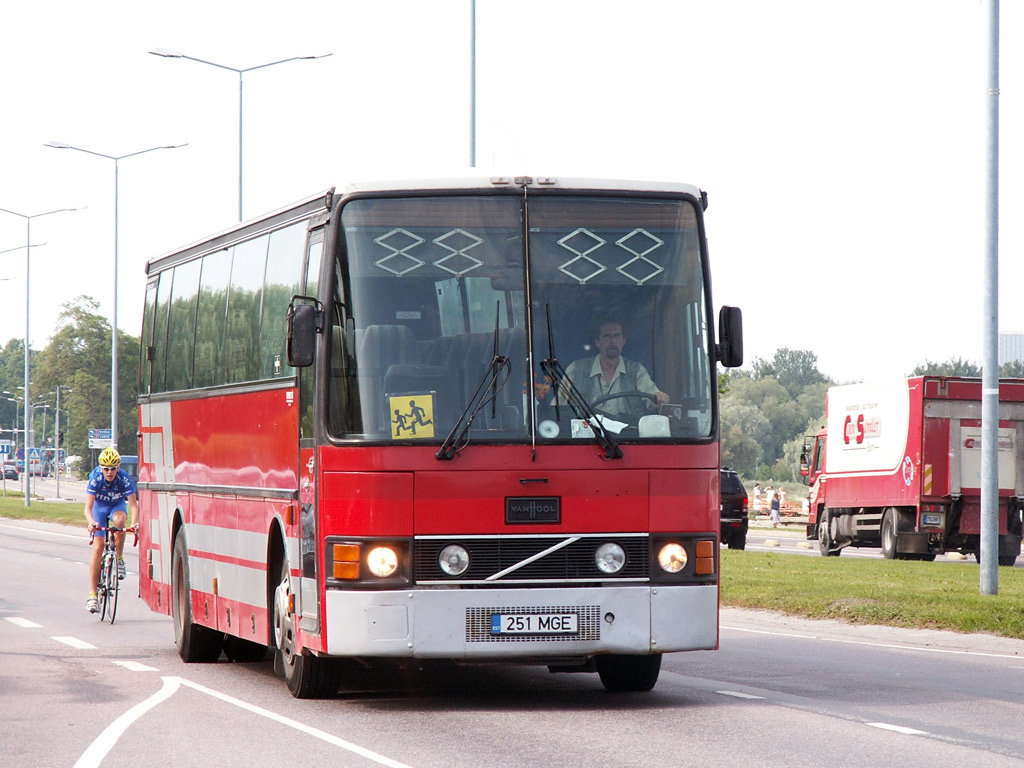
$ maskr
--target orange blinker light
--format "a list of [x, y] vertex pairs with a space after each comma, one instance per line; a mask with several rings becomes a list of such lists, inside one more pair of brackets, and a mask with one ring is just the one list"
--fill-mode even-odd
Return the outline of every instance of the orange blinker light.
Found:
[[350, 580], [358, 580], [360, 573], [360, 547], [356, 544], [333, 544], [332, 551], [333, 577], [337, 579]]
[[714, 558], [715, 542], [712, 540], [698, 540], [696, 544], [695, 576], [713, 575], [715, 572], [715, 562]]

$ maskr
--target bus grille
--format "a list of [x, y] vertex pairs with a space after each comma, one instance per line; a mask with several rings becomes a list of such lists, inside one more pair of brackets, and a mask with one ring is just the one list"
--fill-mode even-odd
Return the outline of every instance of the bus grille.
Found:
[[[621, 534], [617, 535], [583, 536], [562, 547], [552, 549], [573, 536], [517, 536], [424, 538], [416, 539], [414, 547], [414, 577], [417, 584], [430, 583], [496, 585], [504, 583], [608, 582], [648, 580], [651, 556], [649, 538], [646, 534]], [[441, 551], [450, 544], [460, 544], [470, 553], [470, 567], [465, 573], [457, 577], [448, 576], [440, 569], [438, 558]], [[597, 548], [610, 541], [618, 543], [626, 553], [626, 562], [622, 570], [613, 576], [601, 572], [596, 566], [595, 555]], [[525, 562], [551, 549], [533, 562]]]
[[[600, 607], [595, 605], [582, 606], [578, 605], [570, 606], [561, 605], [525, 608], [505, 606], [466, 608], [466, 642], [497, 642], [502, 643], [529, 642], [541, 639], [546, 642], [587, 641], [600, 640]], [[541, 637], [534, 635], [502, 635], [492, 634], [491, 628], [492, 614], [513, 614], [518, 615], [541, 614], [563, 614], [572, 613], [578, 615], [578, 633], [562, 635], [546, 634]]]

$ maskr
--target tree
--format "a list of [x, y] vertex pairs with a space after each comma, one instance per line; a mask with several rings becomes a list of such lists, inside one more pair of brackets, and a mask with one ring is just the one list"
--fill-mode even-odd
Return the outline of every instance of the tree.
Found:
[[981, 368], [973, 362], [958, 358], [952, 358], [946, 362], [937, 363], [926, 360], [924, 364], [919, 365], [911, 372], [911, 376], [948, 376], [981, 377]]
[[753, 365], [755, 379], [774, 378], [786, 389], [791, 398], [796, 398], [804, 388], [816, 384], [826, 383], [827, 379], [817, 368], [817, 355], [809, 350], [791, 350], [787, 348], [779, 348], [770, 362], [756, 358]]
[[747, 477], [754, 477], [759, 472], [773, 479], [796, 479], [799, 451], [791, 447], [798, 443], [802, 446], [805, 433], [816, 429], [823, 415], [826, 389], [831, 382], [817, 369], [816, 354], [805, 350], [779, 349], [771, 360], [755, 359], [750, 372], [742, 370], [731, 372], [721, 400], [721, 452], [723, 465], [731, 466]]
[[[33, 398], [47, 399], [54, 406], [54, 398], [45, 396], [59, 385], [70, 389], [62, 393], [61, 406], [69, 411], [70, 419], [65, 429], [64, 447], [70, 455], [89, 455], [88, 429], [109, 427], [110, 421], [110, 324], [97, 312], [99, 304], [91, 297], [81, 296], [63, 305], [54, 334], [48, 346], [34, 357], [37, 371], [33, 374]], [[119, 425], [118, 446], [124, 453], [136, 453], [137, 354], [139, 339], [118, 332], [118, 421]]]

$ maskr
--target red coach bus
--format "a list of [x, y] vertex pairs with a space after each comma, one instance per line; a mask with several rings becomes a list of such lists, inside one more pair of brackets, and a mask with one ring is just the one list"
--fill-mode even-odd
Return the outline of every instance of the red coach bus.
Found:
[[[719, 458], [716, 366], [742, 364], [740, 310], [723, 306], [715, 339], [703, 215], [707, 196], [691, 185], [496, 177], [489, 180], [369, 184], [324, 193], [149, 262], [140, 362], [141, 591], [152, 610], [172, 615], [178, 651], [186, 662], [262, 659], [269, 649], [295, 697], [330, 696], [341, 684], [341, 658], [441, 659], [544, 664], [557, 671], [597, 671], [608, 690], [649, 690], [657, 681], [662, 653], [718, 647]], [[622, 364], [607, 396], [604, 355]]]

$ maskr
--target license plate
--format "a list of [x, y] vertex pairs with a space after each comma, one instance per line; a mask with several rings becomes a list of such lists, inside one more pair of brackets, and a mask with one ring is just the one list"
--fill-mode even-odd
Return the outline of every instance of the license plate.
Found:
[[922, 516], [922, 521], [923, 525], [931, 527], [938, 527], [942, 526], [942, 516], [939, 514], [931, 514], [927, 513]]
[[540, 614], [491, 614], [491, 635], [508, 635], [531, 634], [539, 635], [558, 634], [578, 634], [578, 615], [574, 613], [544, 613]]

